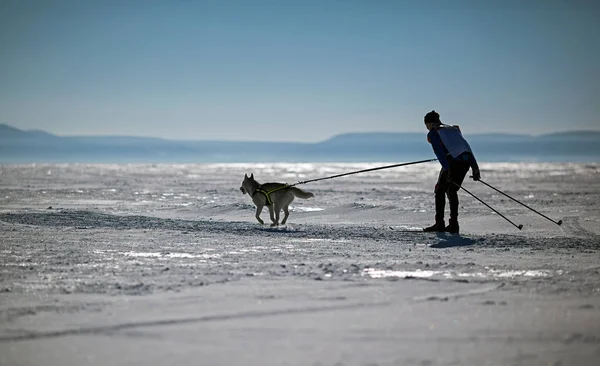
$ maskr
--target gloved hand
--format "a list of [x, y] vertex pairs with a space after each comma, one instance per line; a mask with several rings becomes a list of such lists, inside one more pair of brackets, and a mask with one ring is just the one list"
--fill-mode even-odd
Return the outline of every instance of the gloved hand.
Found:
[[479, 181], [481, 177], [480, 172], [481, 171], [477, 168], [473, 168], [472, 171], [472, 179], [475, 181]]

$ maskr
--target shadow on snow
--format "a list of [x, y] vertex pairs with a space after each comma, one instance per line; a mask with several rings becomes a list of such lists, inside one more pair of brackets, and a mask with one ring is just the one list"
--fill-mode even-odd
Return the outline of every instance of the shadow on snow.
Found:
[[436, 248], [439, 249], [456, 247], [469, 246], [475, 244], [477, 241], [470, 238], [463, 237], [458, 234], [437, 233], [437, 235], [441, 240], [437, 243], [429, 246], [432, 248]]

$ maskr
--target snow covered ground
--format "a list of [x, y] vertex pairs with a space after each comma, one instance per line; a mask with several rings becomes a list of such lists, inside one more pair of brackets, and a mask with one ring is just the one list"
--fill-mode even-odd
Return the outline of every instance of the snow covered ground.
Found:
[[[394, 168], [305, 184], [299, 187], [314, 193], [316, 198], [295, 201], [287, 225], [274, 228], [257, 224], [251, 199], [238, 190], [245, 173], [253, 173], [260, 182], [274, 181], [291, 183], [385, 165], [381, 164], [274, 164], [90, 165], [0, 165], [0, 365], [134, 365], [138, 364], [273, 365], [597, 365], [600, 357], [600, 164], [502, 163], [482, 164], [482, 179], [562, 224], [558, 226], [479, 183], [467, 180], [463, 186], [518, 224], [525, 225], [520, 231], [461, 190], [461, 235], [414, 232], [433, 221], [433, 189], [438, 170], [437, 163]], [[268, 211], [261, 216], [268, 222]]]

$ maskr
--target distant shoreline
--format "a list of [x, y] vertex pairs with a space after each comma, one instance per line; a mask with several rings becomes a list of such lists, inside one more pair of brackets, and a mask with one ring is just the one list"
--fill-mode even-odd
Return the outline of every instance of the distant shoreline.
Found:
[[[47, 163], [231, 163], [276, 162], [404, 162], [434, 158], [431, 147], [424, 139], [425, 133], [354, 133], [338, 135], [320, 143], [299, 143], [208, 141], [184, 141], [117, 136], [109, 137], [61, 137], [42, 131], [22, 131], [6, 125], [0, 125], [0, 164]], [[600, 162], [600, 131], [572, 131], [538, 136], [502, 134], [476, 134], [467, 136], [479, 162]]]

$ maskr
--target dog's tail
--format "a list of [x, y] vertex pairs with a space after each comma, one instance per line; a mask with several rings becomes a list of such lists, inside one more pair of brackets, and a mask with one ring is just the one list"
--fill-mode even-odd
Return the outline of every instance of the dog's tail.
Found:
[[294, 195], [296, 197], [303, 199], [307, 199], [315, 196], [314, 195], [314, 194], [310, 192], [304, 191], [296, 187], [290, 187], [289, 189]]

